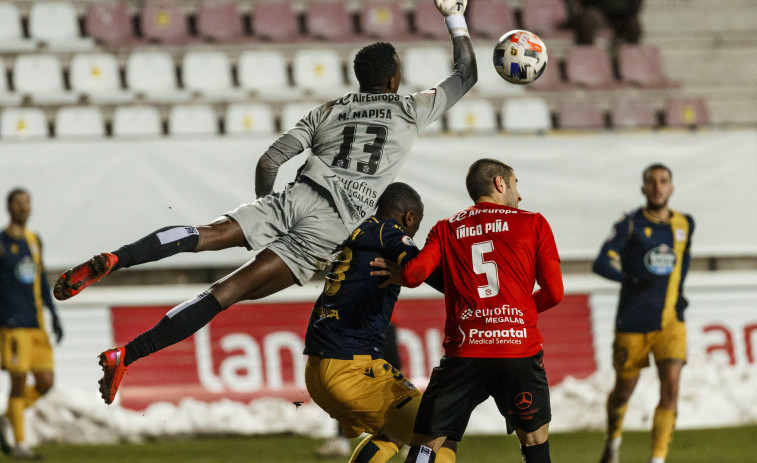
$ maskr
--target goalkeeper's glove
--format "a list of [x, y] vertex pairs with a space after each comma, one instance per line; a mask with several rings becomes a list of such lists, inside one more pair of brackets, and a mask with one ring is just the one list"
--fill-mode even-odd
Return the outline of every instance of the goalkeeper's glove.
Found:
[[465, 11], [467, 4], [467, 0], [434, 0], [437, 8], [443, 16], [459, 15], [463, 15]]
[[434, 0], [436, 6], [439, 11], [445, 18], [445, 22], [450, 33], [453, 38], [458, 36], [469, 35], [467, 25], [463, 15], [467, 6], [467, 0]]

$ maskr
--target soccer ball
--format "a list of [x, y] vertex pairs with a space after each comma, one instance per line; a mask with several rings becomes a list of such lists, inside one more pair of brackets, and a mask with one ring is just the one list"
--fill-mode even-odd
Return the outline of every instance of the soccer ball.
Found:
[[493, 64], [498, 74], [508, 82], [521, 85], [530, 83], [537, 79], [545, 70], [548, 59], [546, 47], [542, 40], [537, 35], [525, 30], [513, 30], [503, 35], [495, 46], [493, 56]]

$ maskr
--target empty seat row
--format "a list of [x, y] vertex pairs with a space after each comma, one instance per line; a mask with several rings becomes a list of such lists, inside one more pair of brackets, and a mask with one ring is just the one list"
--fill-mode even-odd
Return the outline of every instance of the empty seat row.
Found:
[[[106, 136], [106, 121], [100, 106], [74, 106], [60, 108], [54, 116], [54, 135], [61, 138], [76, 137], [86, 137], [97, 138]], [[162, 135], [164, 129], [161, 114], [154, 106], [118, 106], [113, 112], [110, 126], [112, 135], [117, 137], [152, 136]], [[212, 135], [220, 132], [219, 117], [210, 105], [178, 105], [171, 108], [167, 121], [167, 132], [176, 135]], [[226, 134], [271, 134], [276, 131], [274, 115], [271, 108], [266, 104], [232, 104], [227, 107], [224, 116]], [[6, 108], [0, 115], [0, 136], [4, 139], [32, 139], [49, 137], [48, 122], [44, 111], [39, 108]], [[312, 105], [305, 108], [299, 105], [284, 109], [281, 117], [294, 124]]]
[[[305, 40], [349, 41], [361, 37], [395, 40], [436, 38], [447, 39], [447, 32], [432, 2], [417, 0], [411, 15], [405, 11], [400, 0], [368, 0], [361, 3], [359, 11], [350, 11], [344, 2], [336, 0], [306, 2], [302, 22], [292, 1], [266, 1], [254, 3], [249, 24], [238, 6], [244, 2], [205, 0], [196, 8], [195, 21], [190, 21], [183, 4], [177, 0], [147, 0], [139, 11], [138, 21], [134, 21], [126, 5], [121, 2], [91, 2], [83, 22], [84, 30], [80, 31], [78, 15], [73, 3], [65, 1], [39, 1], [32, 3], [28, 17], [29, 40], [24, 36], [21, 16], [15, 4], [8, 2], [0, 3], [0, 48], [27, 50], [41, 44], [48, 47], [81, 49], [94, 46], [95, 41], [108, 46], [133, 46], [154, 42], [165, 44], [185, 45], [206, 40], [217, 43], [242, 43], [257, 40], [281, 42], [295, 42]], [[516, 15], [507, 0], [479, 0], [469, 3], [467, 15], [474, 34], [494, 39], [509, 30], [517, 28]], [[568, 15], [562, 0], [526, 0], [521, 9], [522, 27], [544, 35], [556, 34]]]
[[[680, 83], [672, 81], [666, 77], [661, 53], [658, 47], [651, 45], [640, 45], [624, 44], [619, 47], [617, 60], [614, 64], [606, 48], [595, 45], [577, 45], [567, 48], [562, 67], [558, 60], [551, 61], [540, 78], [531, 85], [534, 90], [549, 91], [564, 91], [577, 88], [593, 90], [612, 90], [626, 88], [630, 86], [646, 89], [668, 89], [680, 87]], [[562, 70], [563, 66], [565, 71], [563, 76]]]
[[[556, 125], [545, 100], [537, 97], [510, 98], [501, 105], [499, 117], [491, 100], [473, 99], [462, 99], [445, 114], [447, 131], [454, 133], [495, 133], [501, 129], [507, 131], [546, 131], [554, 128], [577, 129], [601, 129], [607, 126], [604, 114], [597, 104], [589, 102], [567, 102], [562, 104], [555, 115]], [[168, 115], [165, 130], [168, 134], [176, 135], [255, 134], [271, 135], [291, 127], [317, 103], [311, 101], [287, 104], [282, 108], [278, 130], [272, 107], [261, 103], [227, 105], [222, 119], [210, 105], [173, 105]], [[56, 137], [104, 137], [107, 132], [105, 117], [100, 107], [94, 106], [60, 107], [54, 118], [54, 132]], [[113, 111], [110, 132], [114, 137], [157, 136], [164, 134], [163, 120], [158, 109], [152, 106], [119, 106]], [[45, 112], [39, 108], [5, 108], [0, 115], [0, 136], [4, 139], [31, 139], [49, 136], [49, 127]], [[622, 100], [613, 105], [610, 115], [611, 126], [618, 128], [653, 128], [657, 126], [656, 110], [645, 101]], [[696, 98], [670, 99], [666, 108], [664, 121], [667, 126], [698, 126], [707, 124], [707, 109], [702, 100]], [[442, 121], [437, 121], [426, 131], [434, 134], [443, 130]]]
[[[553, 113], [544, 99], [537, 97], [512, 98], [505, 101], [500, 108], [501, 129], [508, 131], [544, 131], [555, 128], [574, 130], [596, 130], [608, 128], [621, 129], [652, 129], [660, 126], [675, 127], [694, 127], [709, 125], [709, 116], [707, 106], [702, 98], [697, 97], [681, 96], [667, 99], [662, 114], [658, 115], [657, 109], [649, 102], [642, 99], [621, 98], [612, 103], [608, 114], [595, 102], [584, 100], [567, 100], [561, 103]], [[484, 133], [500, 130], [496, 109], [490, 100], [478, 99], [462, 99], [446, 113], [447, 130], [454, 133]]]
[[[158, 102], [185, 102], [197, 96], [209, 100], [236, 101], [252, 97], [264, 100], [285, 100], [300, 99], [305, 96], [334, 97], [358, 87], [348, 59], [335, 50], [303, 48], [295, 51], [291, 61], [292, 82], [290, 84], [290, 63], [281, 52], [274, 50], [253, 50], [243, 52], [234, 65], [224, 52], [217, 50], [194, 50], [186, 52], [179, 66], [167, 51], [133, 51], [126, 60], [122, 83], [120, 66], [114, 54], [104, 53], [76, 53], [70, 60], [68, 72], [68, 89], [65, 84], [63, 66], [56, 54], [23, 54], [16, 57], [11, 71], [12, 91], [4, 79], [0, 79], [0, 102], [9, 105], [18, 104], [25, 95], [38, 104], [70, 104], [83, 97], [94, 103], [124, 103], [139, 97]], [[575, 46], [568, 50], [565, 79], [560, 73], [559, 62], [553, 62], [536, 82], [524, 88], [506, 83], [496, 74], [488, 59], [489, 50], [479, 48], [479, 82], [473, 92], [489, 97], [517, 94], [526, 90], [560, 91], [578, 87], [600, 90], [633, 86], [644, 88], [663, 88], [676, 86], [665, 78], [658, 49], [652, 46], [625, 45], [621, 48], [619, 56], [620, 80], [614, 78], [608, 56], [604, 48], [593, 46]], [[451, 53], [447, 47], [433, 46], [429, 47], [409, 47], [402, 51], [404, 92], [418, 91], [426, 88], [448, 75], [451, 69]]]

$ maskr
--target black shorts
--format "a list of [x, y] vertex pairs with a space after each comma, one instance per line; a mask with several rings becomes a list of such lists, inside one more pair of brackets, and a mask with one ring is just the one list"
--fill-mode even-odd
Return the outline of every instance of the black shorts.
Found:
[[548, 385], [543, 363], [543, 351], [533, 356], [522, 358], [481, 358], [443, 357], [439, 366], [433, 369], [429, 384], [423, 395], [416, 419], [414, 433], [435, 437], [445, 436], [457, 441], [461, 440], [473, 409], [492, 395], [501, 414], [506, 418], [508, 435], [516, 429], [531, 433], [552, 420]]

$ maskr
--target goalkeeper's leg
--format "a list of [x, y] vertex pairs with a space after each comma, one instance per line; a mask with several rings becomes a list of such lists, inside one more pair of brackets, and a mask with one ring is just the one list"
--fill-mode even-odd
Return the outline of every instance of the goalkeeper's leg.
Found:
[[171, 226], [162, 228], [130, 244], [125, 245], [111, 253], [103, 253], [63, 273], [56, 282], [53, 293], [57, 299], [64, 300], [76, 295], [88, 286], [116, 270], [159, 260], [183, 252], [197, 252], [247, 246], [243, 230], [236, 221], [228, 217], [222, 217], [210, 224], [198, 227], [188, 226]]

